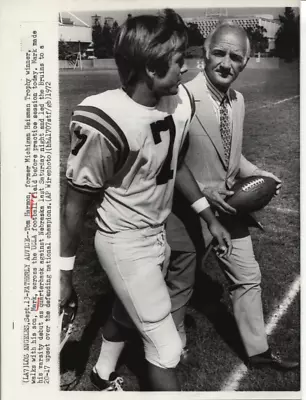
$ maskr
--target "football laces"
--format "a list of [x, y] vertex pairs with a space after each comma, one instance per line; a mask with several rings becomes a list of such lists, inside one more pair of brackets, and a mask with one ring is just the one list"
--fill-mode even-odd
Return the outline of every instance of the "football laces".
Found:
[[242, 190], [244, 191], [248, 191], [254, 188], [255, 187], [260, 185], [264, 183], [264, 179], [262, 178], [258, 178], [250, 182], [245, 184], [244, 186], [243, 184]]

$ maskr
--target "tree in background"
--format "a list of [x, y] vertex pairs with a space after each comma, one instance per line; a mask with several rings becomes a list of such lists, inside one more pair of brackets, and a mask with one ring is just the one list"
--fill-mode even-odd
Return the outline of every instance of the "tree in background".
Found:
[[71, 57], [72, 55], [72, 50], [70, 46], [67, 42], [62, 39], [60, 39], [58, 43], [58, 59], [61, 60], [65, 60]]
[[279, 29], [276, 34], [275, 47], [276, 53], [279, 57], [284, 59], [289, 62], [296, 58], [299, 58], [299, 16], [296, 16], [293, 9], [290, 7], [286, 7], [285, 10], [284, 15], [279, 15], [279, 18], [281, 25]]
[[118, 21], [114, 21], [114, 22], [111, 28], [111, 37], [112, 35], [113, 44], [114, 44], [118, 33], [120, 28], [117, 22]]
[[190, 47], [195, 46], [202, 46], [204, 42], [204, 39], [199, 29], [197, 24], [195, 23], [189, 22], [191, 23], [187, 23], [188, 42], [188, 46]]
[[265, 53], [265, 52], [269, 45], [268, 38], [264, 35], [267, 31], [265, 28], [257, 24], [255, 28], [251, 27], [249, 27], [245, 28], [247, 34], [250, 41], [251, 49], [251, 56], [254, 56], [256, 52], [257, 53]]
[[94, 54], [97, 58], [97, 53], [98, 55], [100, 45], [102, 32], [102, 28], [98, 17], [95, 17], [92, 27], [92, 39], [94, 51]]
[[102, 27], [98, 17], [94, 21], [92, 28], [92, 38], [94, 50], [94, 55], [98, 58], [113, 58], [113, 49], [115, 38], [117, 34], [119, 27], [116, 20], [111, 27], [105, 20], [103, 27]]
[[111, 26], [105, 21], [102, 29], [101, 40], [100, 54], [96, 57], [101, 58], [111, 58], [113, 55], [113, 40], [111, 32]]

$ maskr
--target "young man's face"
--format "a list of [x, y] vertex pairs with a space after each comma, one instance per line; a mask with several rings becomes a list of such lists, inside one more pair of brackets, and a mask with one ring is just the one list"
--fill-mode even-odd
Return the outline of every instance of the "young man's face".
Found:
[[246, 44], [246, 38], [237, 31], [225, 29], [216, 33], [212, 39], [210, 46], [209, 58], [205, 58], [205, 70], [208, 77], [213, 84], [220, 90], [225, 92], [238, 76], [245, 66]]
[[184, 61], [184, 54], [180, 52], [175, 53], [170, 61], [168, 70], [165, 75], [161, 77], [156, 73], [155, 74], [153, 80], [152, 90], [157, 97], [173, 95], [177, 94], [179, 85], [181, 82], [181, 75], [188, 70]]

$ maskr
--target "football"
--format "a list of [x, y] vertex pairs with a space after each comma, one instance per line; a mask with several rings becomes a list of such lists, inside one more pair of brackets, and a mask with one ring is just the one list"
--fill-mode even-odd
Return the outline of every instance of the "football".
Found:
[[248, 213], [259, 210], [266, 206], [269, 203], [276, 192], [277, 183], [274, 179], [270, 177], [260, 176], [252, 176], [240, 180], [234, 184], [234, 185], [230, 190], [236, 192], [231, 196], [226, 199], [227, 203], [231, 206], [236, 209], [238, 213], [243, 214]]

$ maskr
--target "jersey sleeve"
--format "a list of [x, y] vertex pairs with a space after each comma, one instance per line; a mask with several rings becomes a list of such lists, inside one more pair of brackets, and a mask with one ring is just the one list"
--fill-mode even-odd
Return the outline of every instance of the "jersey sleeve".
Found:
[[99, 192], [105, 185], [120, 169], [126, 160], [129, 150], [127, 141], [123, 133], [117, 124], [106, 114], [101, 109], [90, 106], [82, 105], [77, 107], [71, 119], [70, 125], [71, 151], [68, 159], [66, 175], [69, 184], [78, 190], [86, 192], [95, 193]]

